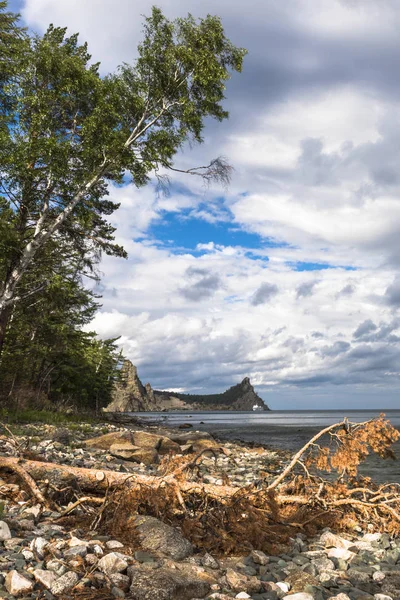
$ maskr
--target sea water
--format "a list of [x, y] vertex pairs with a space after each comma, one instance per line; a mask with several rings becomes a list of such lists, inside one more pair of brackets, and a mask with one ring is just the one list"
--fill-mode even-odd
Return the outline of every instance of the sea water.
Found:
[[[214, 411], [202, 412], [198, 411], [149, 412], [128, 413], [147, 422], [155, 421], [171, 427], [176, 427], [183, 423], [190, 423], [196, 430], [207, 431], [221, 439], [236, 440], [265, 444], [272, 447], [296, 452], [316, 433], [323, 428], [340, 421], [346, 417], [349, 421], [357, 423], [367, 421], [384, 413], [393, 425], [400, 430], [400, 410], [370, 409], [372, 410], [290, 411], [242, 412], [224, 411]], [[364, 464], [360, 468], [360, 473], [371, 477], [379, 483], [388, 481], [400, 483], [400, 440], [393, 447], [398, 460], [383, 460], [373, 455], [369, 456]]]

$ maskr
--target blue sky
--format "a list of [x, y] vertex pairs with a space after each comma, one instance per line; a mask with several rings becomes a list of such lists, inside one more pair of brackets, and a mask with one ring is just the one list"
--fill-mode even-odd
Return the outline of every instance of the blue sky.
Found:
[[[206, 190], [197, 179], [173, 172], [168, 196], [157, 193], [155, 183], [139, 190], [131, 183], [111, 189], [111, 196], [122, 205], [112, 218], [119, 240], [129, 252], [128, 261], [108, 258], [103, 261], [103, 305], [93, 325], [101, 336], [120, 336], [121, 348], [138, 367], [140, 376], [155, 387], [207, 392], [221, 391], [248, 375], [262, 397], [275, 409], [399, 407], [400, 361], [400, 168], [400, 84], [395, 76], [400, 66], [400, 5], [393, 0], [288, 0], [284, 2], [252, 0], [245, 4], [228, 0], [171, 0], [157, 3], [172, 18], [191, 12], [198, 17], [210, 13], [220, 15], [231, 41], [250, 50], [241, 75], [235, 74], [227, 88], [228, 122], [207, 122], [204, 145], [184, 149], [176, 158], [175, 166], [182, 169], [204, 164], [218, 156], [226, 156], [235, 169], [228, 189], [212, 185]], [[133, 61], [141, 34], [141, 15], [150, 12], [149, 0], [27, 0], [17, 3], [27, 26], [42, 33], [50, 22], [79, 32], [106, 74], [123, 61]]]

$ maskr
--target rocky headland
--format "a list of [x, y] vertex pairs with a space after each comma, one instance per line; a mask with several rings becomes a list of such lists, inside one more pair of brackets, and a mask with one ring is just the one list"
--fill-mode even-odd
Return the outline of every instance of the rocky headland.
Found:
[[234, 411], [269, 410], [269, 408], [255, 391], [249, 378], [244, 378], [242, 382], [219, 394], [203, 395], [186, 394], [167, 391], [153, 390], [150, 384], [143, 385], [137, 373], [137, 368], [127, 359], [122, 367], [120, 380], [115, 387], [111, 404], [104, 410], [108, 412], [168, 411], [175, 410], [189, 410], [193, 411], [200, 410], [230, 410]]

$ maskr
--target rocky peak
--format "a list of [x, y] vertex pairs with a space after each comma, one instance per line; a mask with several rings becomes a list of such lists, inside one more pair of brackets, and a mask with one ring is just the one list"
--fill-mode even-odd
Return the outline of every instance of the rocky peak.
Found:
[[144, 386], [138, 376], [136, 367], [127, 359], [121, 368], [120, 381], [116, 384], [113, 396], [113, 400], [106, 410], [110, 412], [162, 411], [167, 410], [229, 410], [246, 411], [255, 409], [262, 410], [269, 410], [267, 406], [255, 391], [248, 377], [244, 378], [240, 383], [219, 394], [205, 395], [180, 394], [162, 391], [154, 391], [149, 383]]

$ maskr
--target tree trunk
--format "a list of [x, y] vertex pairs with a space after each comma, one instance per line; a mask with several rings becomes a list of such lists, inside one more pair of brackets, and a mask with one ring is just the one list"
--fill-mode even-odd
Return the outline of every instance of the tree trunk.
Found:
[[4, 349], [6, 335], [7, 331], [7, 327], [9, 322], [12, 311], [12, 306], [7, 306], [0, 310], [0, 365], [1, 363], [1, 359], [2, 353]]

